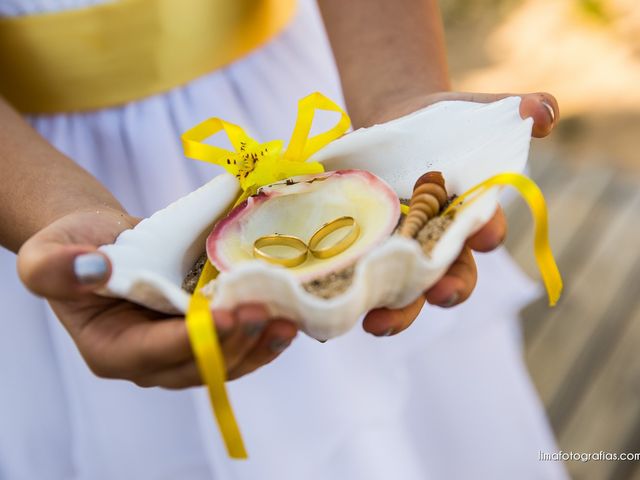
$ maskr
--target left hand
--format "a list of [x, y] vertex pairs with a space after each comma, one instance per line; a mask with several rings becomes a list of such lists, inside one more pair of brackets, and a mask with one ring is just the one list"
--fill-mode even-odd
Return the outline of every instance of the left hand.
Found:
[[[33, 292], [47, 299], [56, 315], [70, 335], [89, 368], [99, 377], [129, 380], [142, 387], [185, 388], [202, 384], [201, 377], [193, 355], [184, 317], [177, 315], [166, 315], [121, 299], [99, 296], [94, 292], [108, 281], [112, 271], [109, 259], [97, 249], [99, 245], [113, 243], [121, 232], [136, 225], [138, 220], [121, 211], [108, 208], [97, 209], [93, 208], [72, 212], [51, 223], [31, 237], [21, 248], [18, 258], [18, 270], [23, 283]], [[254, 304], [241, 306], [233, 311], [214, 311], [215, 324], [229, 381], [241, 377], [272, 361], [289, 346], [297, 332], [296, 324], [281, 318], [271, 318], [263, 307]]]
[[[440, 280], [413, 303], [401, 309], [391, 309], [383, 308], [372, 310], [366, 316], [363, 323], [364, 330], [376, 336], [385, 336], [397, 334], [410, 326], [420, 312], [425, 302], [445, 308], [453, 307], [463, 302], [471, 295], [477, 280], [477, 271], [472, 251], [489, 252], [501, 245], [505, 238], [507, 229], [505, 215], [499, 206], [494, 217], [479, 231], [467, 239], [466, 244], [459, 256]], [[532, 117], [534, 121], [532, 136], [539, 138], [545, 137], [552, 131], [559, 117], [558, 103], [553, 96], [547, 93], [521, 94], [520, 115], [524, 118]], [[437, 102], [447, 100], [459, 100], [486, 103], [497, 101], [513, 94], [489, 94], [446, 92], [441, 92], [409, 100], [378, 116], [366, 123], [382, 123], [420, 109]]]

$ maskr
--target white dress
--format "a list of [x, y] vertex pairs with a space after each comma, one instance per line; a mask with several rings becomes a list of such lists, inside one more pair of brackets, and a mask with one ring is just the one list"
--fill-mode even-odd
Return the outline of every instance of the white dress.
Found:
[[[561, 464], [538, 461], [539, 452], [557, 450], [544, 413], [523, 364], [516, 311], [538, 291], [502, 252], [479, 257], [479, 284], [472, 298], [462, 306], [447, 311], [429, 306], [409, 330], [396, 337], [377, 339], [358, 329], [325, 345], [301, 335], [276, 362], [228, 386], [251, 457], [245, 463], [227, 459], [202, 388], [177, 392], [139, 388], [129, 382], [98, 379], [88, 370], [72, 342], [44, 302], [31, 296], [17, 280], [14, 255], [0, 250], [0, 433], [0, 480], [120, 480], [219, 479], [338, 480], [511, 479], [565, 479]], [[341, 100], [335, 69], [314, 3], [303, 2], [295, 20], [285, 32], [261, 50], [236, 63], [172, 91], [120, 107], [80, 114], [31, 117], [30, 122], [52, 143], [99, 178], [134, 215], [147, 215], [197, 187], [217, 173], [213, 166], [183, 158], [178, 135], [207, 117], [218, 116], [246, 127], [258, 140], [287, 139], [295, 119], [296, 100], [315, 90]], [[16, 15], [89, 5], [97, 0], [0, 0], [0, 15]]]

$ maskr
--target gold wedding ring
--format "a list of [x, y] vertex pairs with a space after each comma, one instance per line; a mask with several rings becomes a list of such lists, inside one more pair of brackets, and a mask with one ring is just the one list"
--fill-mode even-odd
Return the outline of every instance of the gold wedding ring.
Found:
[[[284, 266], [289, 268], [297, 266], [305, 262], [308, 252], [308, 246], [304, 241], [295, 236], [275, 234], [261, 237], [254, 242], [253, 251], [254, 257], [264, 260], [270, 263]], [[291, 257], [281, 257], [264, 252], [262, 248], [271, 246], [288, 247], [300, 253]]]
[[[309, 241], [308, 248], [311, 253], [317, 258], [324, 259], [335, 256], [344, 251], [354, 243], [358, 237], [360, 232], [360, 227], [353, 217], [349, 216], [342, 216], [324, 225], [315, 232]], [[319, 244], [330, 234], [344, 227], [351, 227], [348, 233], [343, 237], [328, 247], [322, 248], [318, 248]]]
[[[360, 227], [354, 218], [350, 216], [343, 216], [325, 224], [315, 232], [307, 244], [297, 236], [277, 234], [262, 236], [255, 241], [253, 247], [253, 254], [255, 258], [261, 259], [273, 264], [277, 264], [290, 268], [300, 265], [306, 261], [308, 252], [320, 259], [326, 259], [335, 256], [349, 248], [357, 239], [360, 233]], [[283, 257], [267, 253], [262, 249], [265, 247], [288, 247], [299, 252], [296, 256], [289, 257]], [[346, 227], [351, 227], [347, 234], [328, 247], [318, 248], [321, 242], [332, 233]]]

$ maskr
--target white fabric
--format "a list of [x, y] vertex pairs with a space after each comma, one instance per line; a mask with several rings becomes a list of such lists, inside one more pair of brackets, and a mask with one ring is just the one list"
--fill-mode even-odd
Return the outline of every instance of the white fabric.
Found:
[[[139, 388], [127, 382], [100, 380], [90, 373], [69, 337], [43, 302], [30, 296], [16, 279], [13, 255], [0, 250], [0, 301], [4, 312], [0, 319], [0, 480], [67, 479], [88, 480], [243, 479], [364, 479], [565, 479], [561, 464], [537, 461], [539, 450], [554, 451], [554, 442], [541, 407], [522, 363], [516, 310], [538, 291], [501, 252], [479, 257], [480, 279], [475, 295], [463, 306], [447, 311], [429, 307], [408, 331], [393, 338], [377, 339], [357, 329], [324, 345], [301, 335], [278, 361], [228, 386], [251, 457], [246, 463], [227, 459], [202, 388], [179, 392]], [[199, 79], [182, 88], [118, 108], [80, 114], [30, 118], [34, 126], [55, 145], [101, 179], [134, 215], [147, 215], [192, 190], [216, 173], [212, 166], [184, 159], [177, 136], [206, 117], [218, 116], [247, 127], [258, 139], [288, 138], [294, 120], [297, 99], [316, 90], [340, 100], [336, 74], [314, 5], [306, 2], [290, 28], [262, 50], [225, 69]], [[70, 6], [91, 1], [0, 0], [0, 14], [16, 15]]]

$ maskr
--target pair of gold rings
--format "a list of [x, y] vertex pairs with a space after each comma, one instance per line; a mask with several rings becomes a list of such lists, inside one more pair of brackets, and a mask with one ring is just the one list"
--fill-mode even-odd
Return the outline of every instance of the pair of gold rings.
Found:
[[[354, 218], [350, 216], [343, 216], [323, 225], [312, 236], [307, 244], [301, 239], [295, 236], [289, 235], [277, 234], [262, 236], [255, 241], [253, 247], [253, 256], [271, 263], [280, 265], [290, 268], [297, 266], [305, 262], [309, 253], [320, 259], [327, 259], [342, 253], [354, 243], [360, 234], [360, 227]], [[296, 255], [287, 257], [276, 256], [265, 252], [264, 247], [282, 246], [288, 247], [298, 252]], [[351, 227], [346, 235], [328, 247], [318, 248], [323, 240], [332, 233], [346, 227]]]

